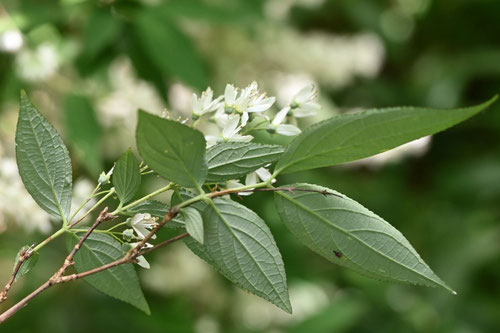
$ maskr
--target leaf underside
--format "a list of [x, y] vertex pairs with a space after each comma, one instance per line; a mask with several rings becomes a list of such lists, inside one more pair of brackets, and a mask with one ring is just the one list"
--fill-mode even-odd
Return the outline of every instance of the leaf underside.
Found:
[[292, 312], [291, 305], [289, 299], [284, 266], [279, 250], [269, 229], [263, 220], [248, 208], [228, 199], [216, 198], [211, 205], [207, 205], [203, 213], [205, 235], [204, 246], [190, 238], [185, 239], [186, 245], [197, 255], [211, 265], [223, 275], [237, 286], [269, 301], [288, 313]]
[[[275, 192], [275, 200], [278, 212], [282, 220], [292, 233], [304, 244], [327, 259], [342, 266], [347, 267], [367, 276], [385, 281], [402, 282], [417, 284], [433, 287], [442, 287], [454, 293], [426, 264], [402, 234], [387, 222], [358, 203], [337, 192], [321, 186], [306, 184], [293, 184], [286, 187], [310, 190], [318, 192]], [[330, 195], [319, 193], [326, 190]]]
[[118, 161], [115, 166], [113, 172], [112, 181], [119, 199], [121, 203], [127, 203], [132, 199], [139, 189], [141, 182], [141, 175], [138, 162], [131, 150], [128, 150]]
[[16, 155], [19, 172], [25, 187], [39, 206], [54, 217], [68, 219], [71, 207], [72, 183], [72, 173], [71, 162], [68, 151], [57, 131], [35, 108], [23, 90], [20, 101], [20, 110], [16, 134]]
[[[108, 295], [132, 305], [150, 315], [150, 310], [142, 292], [135, 269], [132, 264], [123, 264], [84, 278], [91, 286]], [[75, 268], [78, 272], [84, 272], [101, 266], [122, 258], [125, 254], [120, 243], [109, 235], [96, 233], [92, 233], [83, 244], [80, 250], [74, 256]], [[83, 233], [75, 234], [71, 232], [68, 241], [68, 250], [71, 250], [78, 242]]]

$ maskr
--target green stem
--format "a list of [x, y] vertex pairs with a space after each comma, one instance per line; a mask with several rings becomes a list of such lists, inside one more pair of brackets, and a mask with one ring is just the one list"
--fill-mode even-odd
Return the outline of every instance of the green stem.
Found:
[[40, 243], [34, 248], [33, 249], [34, 252], [37, 252], [51, 241], [56, 238], [63, 234], [66, 230], [64, 227], [60, 229]]
[[175, 184], [171, 183], [170, 184], [155, 191], [131, 203], [125, 206], [120, 209], [117, 209], [110, 214], [114, 215], [118, 215], [139, 204], [145, 201], [150, 199], [155, 196], [160, 194], [171, 189], [174, 185]]
[[89, 197], [73, 214], [69, 220], [68, 223], [72, 223], [71, 222], [83, 207], [96, 195], [96, 193], [100, 188], [100, 183], [98, 183]]
[[129, 222], [125, 221], [120, 223], [119, 223], [109, 229], [107, 229], [107, 231], [111, 231], [119, 227], [127, 224]]
[[70, 224], [69, 227], [70, 228], [71, 228], [80, 222], [86, 217], [99, 206], [108, 198], [115, 193], [115, 189], [113, 188], [111, 188], [108, 194], [107, 194], [103, 197], [92, 207], [80, 218], [76, 221]]

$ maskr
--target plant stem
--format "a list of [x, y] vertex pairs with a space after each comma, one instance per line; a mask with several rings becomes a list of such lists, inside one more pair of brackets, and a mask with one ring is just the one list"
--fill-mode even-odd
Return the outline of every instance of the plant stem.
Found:
[[150, 199], [155, 196], [160, 194], [171, 189], [174, 185], [175, 184], [171, 183], [166, 186], [159, 189], [139, 199], [125, 206], [120, 209], [117, 209], [111, 213], [114, 215], [118, 215], [139, 204], [145, 201]]
[[[108, 194], [107, 194], [103, 197], [92, 207], [79, 219], [69, 225], [70, 230], [72, 228], [77, 224], [79, 223], [93, 211], [99, 206], [108, 198], [115, 193], [115, 189], [113, 188], [111, 188]], [[116, 214], [111, 214], [114, 215]]]

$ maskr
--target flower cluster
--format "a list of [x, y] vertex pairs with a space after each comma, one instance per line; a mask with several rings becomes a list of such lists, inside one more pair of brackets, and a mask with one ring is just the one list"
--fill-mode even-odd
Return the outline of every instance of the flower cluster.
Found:
[[[208, 146], [214, 145], [218, 142], [250, 142], [254, 137], [247, 133], [257, 130], [266, 130], [270, 133], [276, 133], [288, 136], [293, 136], [300, 133], [300, 129], [296, 126], [285, 121], [290, 119], [313, 116], [320, 107], [315, 101], [319, 92], [314, 85], [308, 85], [298, 92], [289, 104], [276, 113], [272, 120], [266, 113], [274, 105], [276, 98], [259, 91], [258, 84], [254, 81], [248, 87], [240, 89], [231, 84], [226, 85], [224, 94], [214, 99], [214, 93], [210, 87], [199, 96], [193, 93], [192, 112], [192, 119], [197, 123], [203, 115], [213, 113], [209, 119], [218, 126], [220, 134], [216, 136], [210, 135], [206, 136]], [[249, 124], [257, 117], [261, 120], [256, 122], [258, 126]]]

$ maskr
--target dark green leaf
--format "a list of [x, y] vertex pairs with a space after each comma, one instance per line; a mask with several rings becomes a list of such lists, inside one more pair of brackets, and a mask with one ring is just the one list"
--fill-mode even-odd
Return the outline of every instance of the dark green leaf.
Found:
[[71, 162], [68, 151], [61, 138], [53, 126], [37, 111], [28, 98], [24, 91], [21, 91], [20, 110], [16, 134], [16, 157], [20, 175], [26, 188], [38, 205], [53, 216], [67, 219], [71, 208], [72, 180], [72, 173]]
[[276, 169], [286, 173], [316, 168], [353, 161], [383, 152], [424, 136], [433, 134], [444, 130], [471, 117], [492, 104], [498, 98], [496, 96], [486, 102], [473, 107], [449, 110], [411, 107], [401, 107], [369, 110], [352, 114], [344, 114], [313, 125], [294, 139], [276, 165]]
[[207, 167], [205, 159], [205, 150], [206, 142], [202, 133], [185, 125], [178, 122], [162, 118], [140, 111], [136, 137], [139, 151], [148, 166], [161, 176], [168, 180], [185, 187], [197, 187], [202, 185], [205, 180], [207, 173]]
[[138, 14], [134, 21], [134, 29], [139, 41], [151, 60], [156, 66], [160, 70], [185, 82], [190, 85], [199, 89], [204, 89], [207, 84], [207, 73], [201, 57], [188, 37], [174, 25], [160, 16], [156, 12], [154, 8], [148, 10], [144, 10]]
[[[95, 288], [108, 295], [128, 303], [150, 315], [150, 311], [139, 284], [137, 274], [132, 264], [124, 264], [87, 277], [83, 279]], [[78, 272], [84, 272], [104, 265], [122, 258], [125, 254], [120, 243], [109, 235], [94, 232], [88, 238], [74, 257], [75, 267]], [[68, 239], [68, 250], [71, 250], [78, 242], [83, 233], [76, 234], [70, 233]]]
[[112, 181], [119, 199], [121, 203], [126, 203], [132, 199], [139, 189], [141, 182], [141, 174], [138, 162], [131, 150], [128, 150], [118, 161], [115, 166], [113, 172]]
[[207, 206], [203, 213], [204, 230], [205, 230], [204, 245], [186, 240], [186, 244], [198, 255], [214, 267], [233, 283], [242, 288], [269, 301], [289, 313], [293, 312], [289, 300], [284, 265], [279, 250], [269, 229], [263, 220], [248, 208], [228, 199], [216, 198], [212, 204]]
[[220, 181], [238, 178], [258, 169], [263, 166], [269, 163], [275, 162], [284, 151], [282, 146], [251, 143], [240, 143], [235, 142], [231, 143], [222, 143], [212, 147], [207, 152], [208, 174], [207, 181]]
[[402, 234], [387, 222], [356, 202], [335, 191], [317, 185], [301, 184], [293, 184], [285, 187], [309, 190], [318, 192], [293, 191], [289, 192], [275, 192], [275, 202], [281, 219], [294, 235], [303, 243], [314, 251], [333, 262], [352, 269], [362, 274], [383, 280], [409, 283], [435, 287], [441, 287], [453, 292], [426, 264]]
[[84, 34], [84, 44], [82, 52], [82, 56], [86, 58], [93, 59], [102, 52], [104, 48], [113, 42], [120, 31], [120, 23], [111, 14], [110, 9], [105, 9], [101, 10], [97, 10], [93, 11], [91, 16], [89, 17]]
[[66, 126], [69, 138], [76, 153], [80, 160], [92, 175], [96, 177], [103, 169], [101, 157], [101, 149], [100, 144], [101, 142], [102, 130], [95, 114], [94, 108], [88, 98], [84, 96], [72, 94], [67, 96], [65, 102], [65, 113]]

